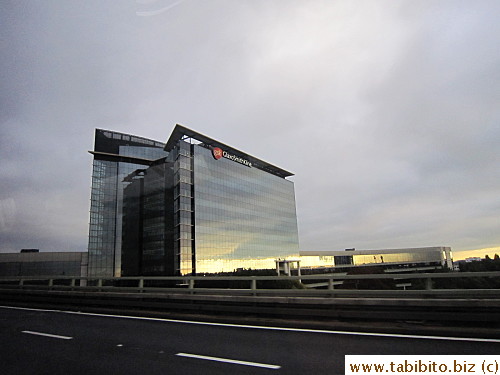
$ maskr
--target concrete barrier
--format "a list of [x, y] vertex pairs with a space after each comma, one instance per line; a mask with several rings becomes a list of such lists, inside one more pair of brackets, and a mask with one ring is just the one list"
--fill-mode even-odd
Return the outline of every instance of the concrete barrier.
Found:
[[418, 298], [350, 297], [328, 297], [324, 295], [309, 296], [299, 295], [274, 295], [275, 290], [269, 291], [271, 295], [266, 295], [264, 291], [260, 291], [260, 295], [254, 296], [251, 289], [247, 294], [217, 294], [214, 290], [201, 294], [191, 294], [187, 291], [132, 293], [128, 292], [51, 290], [26, 290], [2, 288], [0, 292], [2, 303], [32, 305], [48, 307], [61, 306], [65, 308], [81, 310], [90, 309], [113, 309], [119, 311], [126, 309], [146, 310], [162, 312], [171, 312], [249, 314], [264, 316], [295, 318], [301, 318], [384, 320], [419, 320], [442, 321], [483, 322], [498, 322], [500, 318], [500, 298], [439, 298]]

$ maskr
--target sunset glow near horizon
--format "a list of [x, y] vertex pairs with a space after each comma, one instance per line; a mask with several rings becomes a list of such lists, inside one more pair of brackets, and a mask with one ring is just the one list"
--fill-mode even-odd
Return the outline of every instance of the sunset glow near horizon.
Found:
[[487, 255], [491, 258], [493, 258], [495, 254], [499, 254], [500, 256], [500, 247], [490, 247], [492, 248], [487, 248], [471, 250], [455, 251], [453, 253], [453, 257], [454, 261], [462, 260], [473, 257], [478, 257], [483, 258]]

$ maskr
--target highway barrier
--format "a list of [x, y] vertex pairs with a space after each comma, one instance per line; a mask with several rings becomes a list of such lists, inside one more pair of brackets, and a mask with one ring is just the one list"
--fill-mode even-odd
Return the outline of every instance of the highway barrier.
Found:
[[[460, 273], [437, 273], [348, 275], [342, 274], [292, 276], [217, 276], [149, 277], [100, 278], [90, 277], [66, 277], [62, 276], [42, 277], [0, 278], [0, 297], [4, 303], [22, 303], [49, 304], [69, 306], [82, 310], [86, 308], [145, 309], [163, 312], [181, 312], [247, 314], [289, 317], [352, 319], [457, 321], [480, 322], [500, 322], [500, 288], [494, 288], [442, 288], [455, 284], [442, 281], [456, 279], [471, 281], [468, 285], [496, 285], [500, 280], [500, 272], [480, 272]], [[382, 284], [373, 282], [375, 286], [383, 285], [388, 289], [367, 289], [367, 280], [384, 280]], [[309, 289], [299, 287], [307, 283], [327, 285], [322, 289]]]

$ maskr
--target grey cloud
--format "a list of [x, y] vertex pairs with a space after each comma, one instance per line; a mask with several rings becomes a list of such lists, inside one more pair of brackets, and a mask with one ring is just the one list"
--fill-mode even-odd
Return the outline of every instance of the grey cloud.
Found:
[[[181, 123], [295, 173], [301, 249], [308, 250], [446, 245], [459, 249], [498, 246], [500, 239], [494, 228], [498, 216], [500, 115], [498, 111], [500, 69], [498, 44], [497, 1], [454, 2], [332, 1], [212, 1], [208, 2], [182, 1], [69, 2], [56, 0], [3, 2], [0, 16], [5, 37], [1, 39], [2, 57], [0, 164], [0, 202], [14, 202], [15, 212], [2, 206], [1, 251], [16, 251], [23, 247], [78, 250], [86, 248], [91, 157], [85, 152], [92, 148], [94, 127], [106, 128], [165, 141], [175, 123]], [[136, 12], [154, 12], [154, 16], [140, 17]]]

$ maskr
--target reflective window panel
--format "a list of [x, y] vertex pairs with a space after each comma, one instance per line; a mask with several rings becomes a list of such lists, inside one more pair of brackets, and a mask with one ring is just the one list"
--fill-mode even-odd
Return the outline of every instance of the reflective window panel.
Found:
[[194, 145], [194, 192], [196, 273], [230, 272], [238, 268], [250, 268], [254, 269], [275, 268], [275, 259], [298, 256], [298, 239], [294, 187], [293, 182], [258, 169], [246, 166], [225, 158], [215, 159], [210, 150], [198, 145]]

